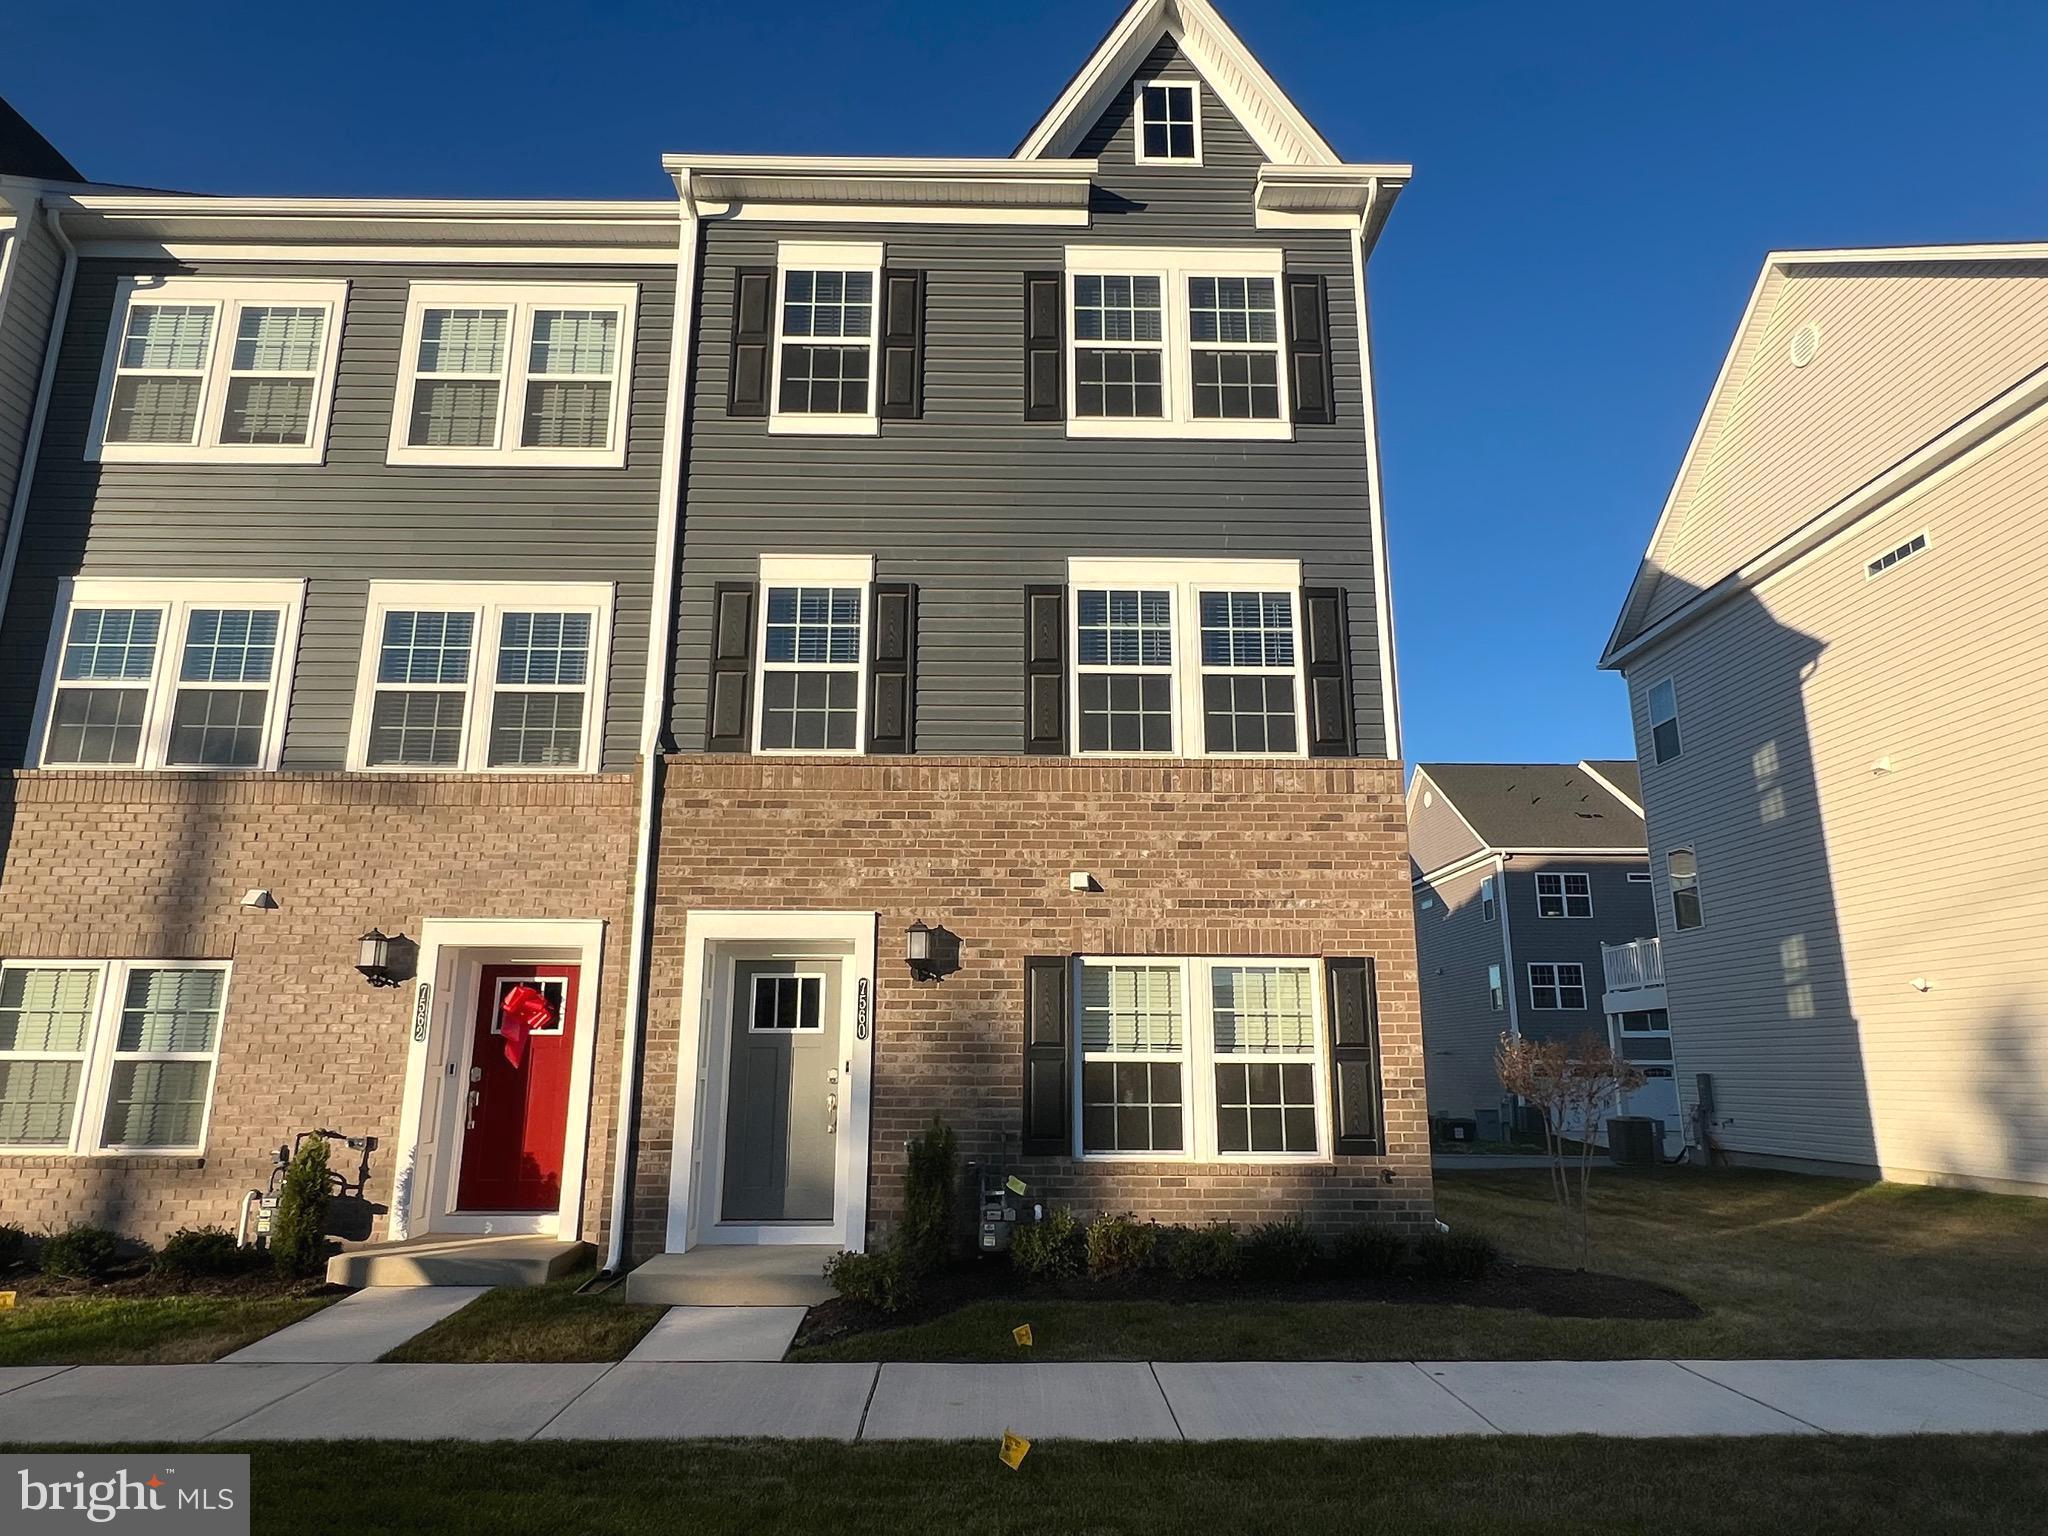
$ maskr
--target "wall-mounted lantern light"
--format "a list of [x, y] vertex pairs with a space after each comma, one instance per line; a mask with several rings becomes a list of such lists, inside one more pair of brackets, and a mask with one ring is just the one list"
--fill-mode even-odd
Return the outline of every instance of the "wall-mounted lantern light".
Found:
[[401, 936], [388, 936], [374, 927], [360, 938], [356, 968], [373, 987], [395, 987], [406, 981], [410, 967], [403, 963], [413, 946]]
[[959, 939], [942, 926], [927, 926], [921, 919], [911, 925], [905, 936], [905, 959], [914, 979], [925, 982], [937, 981], [959, 969]]

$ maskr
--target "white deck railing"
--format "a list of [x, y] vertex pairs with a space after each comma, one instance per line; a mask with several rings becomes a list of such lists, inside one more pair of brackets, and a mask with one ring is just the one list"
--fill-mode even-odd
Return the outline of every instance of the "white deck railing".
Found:
[[1663, 987], [1664, 977], [1659, 938], [1649, 937], [1618, 945], [1602, 945], [1602, 955], [1606, 991], [1617, 992]]

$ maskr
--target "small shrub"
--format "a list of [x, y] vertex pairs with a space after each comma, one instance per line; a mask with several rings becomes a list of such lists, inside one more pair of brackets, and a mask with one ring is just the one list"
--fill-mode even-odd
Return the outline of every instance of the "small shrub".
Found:
[[1088, 1225], [1085, 1238], [1086, 1266], [1091, 1279], [1099, 1279], [1139, 1272], [1150, 1266], [1158, 1252], [1160, 1229], [1156, 1223], [1138, 1221], [1134, 1216], [1104, 1213]]
[[14, 1224], [0, 1224], [0, 1273], [26, 1262], [30, 1254], [30, 1239], [27, 1230]]
[[837, 1253], [825, 1263], [825, 1277], [839, 1295], [889, 1313], [898, 1311], [915, 1299], [918, 1290], [917, 1275], [904, 1262], [901, 1250], [895, 1246], [874, 1251]]
[[1330, 1253], [1331, 1268], [1339, 1275], [1352, 1278], [1366, 1277], [1377, 1278], [1393, 1274], [1399, 1267], [1408, 1245], [1399, 1230], [1385, 1224], [1368, 1223], [1347, 1230], [1332, 1243]]
[[1290, 1280], [1302, 1278], [1315, 1266], [1320, 1255], [1320, 1243], [1298, 1215], [1281, 1220], [1258, 1224], [1246, 1235], [1241, 1246], [1244, 1271], [1251, 1277], [1273, 1280]]
[[1020, 1223], [1013, 1234], [1010, 1255], [1011, 1265], [1021, 1274], [1044, 1281], [1065, 1281], [1077, 1278], [1085, 1264], [1085, 1247], [1081, 1226], [1071, 1209], [1056, 1206], [1036, 1223]]
[[1177, 1230], [1168, 1249], [1168, 1268], [1175, 1278], [1184, 1281], [1215, 1281], [1236, 1278], [1242, 1266], [1241, 1244], [1235, 1227], [1227, 1221], [1216, 1221], [1200, 1227]]
[[239, 1245], [234, 1234], [221, 1227], [182, 1228], [165, 1242], [152, 1261], [151, 1272], [163, 1276], [177, 1278], [208, 1278], [241, 1274], [260, 1266], [265, 1259], [258, 1250]]
[[272, 1217], [269, 1246], [272, 1261], [279, 1273], [292, 1277], [314, 1277], [324, 1272], [327, 1256], [326, 1223], [332, 1192], [328, 1169], [328, 1150], [325, 1138], [316, 1136], [304, 1141], [285, 1173], [277, 1206]]
[[1493, 1241], [1482, 1232], [1462, 1228], [1448, 1232], [1432, 1231], [1425, 1234], [1415, 1245], [1423, 1276], [1434, 1284], [1484, 1279], [1499, 1263], [1499, 1251]]
[[955, 1134], [943, 1121], [935, 1117], [928, 1128], [908, 1146], [905, 1219], [896, 1238], [906, 1267], [921, 1272], [943, 1267], [957, 1257], [957, 1151]]
[[78, 1224], [47, 1236], [42, 1245], [40, 1261], [43, 1272], [53, 1277], [94, 1279], [105, 1275], [117, 1263], [120, 1240], [114, 1232], [87, 1224]]

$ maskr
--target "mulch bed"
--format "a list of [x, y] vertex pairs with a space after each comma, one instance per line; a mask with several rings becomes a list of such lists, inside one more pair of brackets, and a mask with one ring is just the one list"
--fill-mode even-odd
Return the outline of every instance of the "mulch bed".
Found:
[[841, 1296], [811, 1307], [791, 1347], [820, 1345], [863, 1333], [926, 1322], [977, 1302], [1005, 1300], [1156, 1301], [1188, 1305], [1333, 1302], [1460, 1306], [1529, 1311], [1552, 1317], [1689, 1320], [1705, 1315], [1697, 1304], [1676, 1290], [1652, 1282], [1612, 1274], [1505, 1263], [1484, 1279], [1431, 1284], [1412, 1272], [1379, 1277], [1214, 1282], [1184, 1282], [1156, 1273], [1101, 1280], [1048, 1284], [1029, 1281], [1002, 1264], [974, 1262], [929, 1277], [916, 1304], [889, 1314]]
[[137, 1262], [121, 1266], [101, 1280], [48, 1276], [32, 1271], [18, 1271], [10, 1275], [0, 1275], [0, 1290], [14, 1290], [22, 1303], [70, 1299], [107, 1298], [146, 1300], [170, 1297], [202, 1297], [252, 1301], [314, 1296], [343, 1290], [316, 1279], [286, 1279], [265, 1268], [234, 1276], [175, 1277], [150, 1274], [145, 1263]]

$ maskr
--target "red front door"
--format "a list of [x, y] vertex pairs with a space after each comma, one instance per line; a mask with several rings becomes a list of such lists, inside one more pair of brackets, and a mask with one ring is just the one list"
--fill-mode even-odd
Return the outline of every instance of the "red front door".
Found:
[[[469, 1071], [463, 1103], [464, 1125], [457, 1208], [476, 1212], [545, 1212], [559, 1208], [580, 968], [569, 964], [487, 965], [481, 969]], [[553, 1023], [527, 1031], [522, 1052], [505, 1032], [505, 999], [522, 984], [541, 993], [551, 1008]]]

